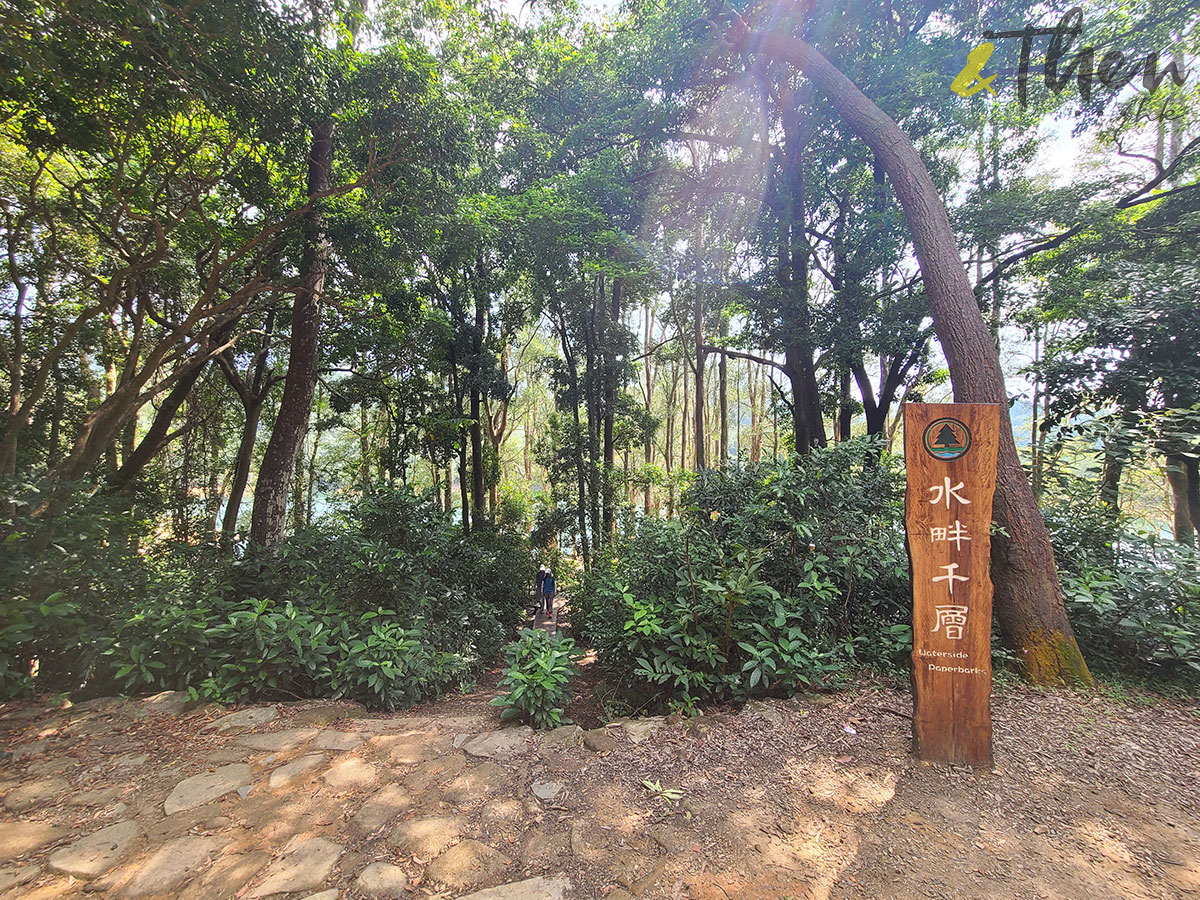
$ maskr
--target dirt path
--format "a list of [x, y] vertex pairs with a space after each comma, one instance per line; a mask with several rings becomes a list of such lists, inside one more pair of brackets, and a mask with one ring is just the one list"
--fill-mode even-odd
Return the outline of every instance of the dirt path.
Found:
[[[899, 691], [861, 690], [805, 700], [766, 703], [689, 720], [638, 719], [588, 731], [573, 726], [543, 735], [500, 725], [487, 688], [394, 716], [367, 716], [360, 708], [325, 702], [190, 711], [179, 694], [148, 701], [96, 702], [58, 711], [20, 704], [0, 708], [0, 749], [13, 753], [0, 776], [5, 812], [0, 828], [0, 898], [40, 900], [88, 895], [222, 900], [234, 897], [463, 897], [486, 888], [475, 900], [554, 900], [558, 898], [761, 900], [769, 898], [1183, 898], [1200, 896], [1200, 720], [1196, 708], [1160, 702], [1152, 706], [1023, 689], [1000, 690], [995, 702], [997, 770], [979, 774], [918, 763], [908, 755], [908, 699]], [[676, 803], [643, 785], [646, 780], [683, 793]]]

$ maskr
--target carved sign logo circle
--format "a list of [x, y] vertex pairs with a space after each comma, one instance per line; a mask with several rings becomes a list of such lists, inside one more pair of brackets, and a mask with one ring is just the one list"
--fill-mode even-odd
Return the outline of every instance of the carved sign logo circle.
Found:
[[943, 417], [932, 421], [924, 431], [922, 439], [923, 445], [928, 453], [938, 459], [945, 461], [955, 460], [965, 455], [970, 448], [972, 440], [971, 431], [964, 423], [955, 418]]

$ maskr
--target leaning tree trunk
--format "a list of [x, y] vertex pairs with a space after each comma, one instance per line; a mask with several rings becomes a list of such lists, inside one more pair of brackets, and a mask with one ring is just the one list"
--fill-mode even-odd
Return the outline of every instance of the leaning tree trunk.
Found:
[[[283, 539], [287, 498], [297, 451], [307, 432], [316, 382], [321, 298], [331, 253], [323, 214], [316, 200], [305, 217], [301, 280], [293, 307], [288, 367], [278, 413], [261, 465], [254, 493], [250, 539], [255, 544], [274, 545]], [[307, 195], [311, 198], [330, 190], [334, 121], [328, 118], [314, 127], [308, 169]]]
[[934, 327], [948, 362], [956, 402], [999, 403], [1003, 411], [993, 516], [1002, 530], [992, 538], [992, 563], [996, 614], [1006, 643], [1019, 654], [1026, 674], [1034, 683], [1092, 682], [1068, 620], [1048, 532], [1018, 457], [1008, 411], [1008, 400], [998, 353], [963, 268], [944, 203], [914, 145], [904, 132], [839, 70], [809, 44], [786, 35], [751, 31], [738, 19], [728, 35], [736, 50], [760, 54], [795, 65], [823, 92], [847, 124], [875, 152], [894, 187], [909, 226], [932, 311]]

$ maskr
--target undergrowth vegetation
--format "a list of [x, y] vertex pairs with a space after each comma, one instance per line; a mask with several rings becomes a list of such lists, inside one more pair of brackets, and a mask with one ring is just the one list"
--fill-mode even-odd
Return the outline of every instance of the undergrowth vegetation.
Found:
[[557, 633], [552, 635], [544, 630], [523, 628], [518, 640], [509, 645], [506, 651], [507, 667], [499, 685], [502, 694], [491, 700], [491, 704], [502, 708], [501, 718], [519, 717], [539, 729], [553, 728], [568, 723], [564, 711], [571, 698], [569, 682], [576, 673], [576, 648], [573, 640]]
[[609, 567], [585, 577], [574, 601], [574, 623], [593, 644], [610, 671], [625, 673], [631, 691], [654, 697], [662, 705], [688, 710], [703, 702], [802, 689], [837, 682], [850, 668], [898, 666], [910, 648], [908, 573], [902, 530], [902, 475], [873, 442], [855, 441], [782, 462], [745, 465], [701, 474], [682, 497], [685, 513], [675, 522], [646, 521]]
[[406, 705], [474, 681], [484, 665], [491, 664], [521, 618], [529, 579], [529, 553], [523, 539], [500, 531], [477, 529], [468, 539], [434, 506], [402, 493], [377, 493], [324, 526], [302, 531], [271, 551], [249, 547], [239, 559], [217, 546], [155, 545], [148, 534], [114, 529], [103, 501], [76, 505], [72, 521], [58, 521], [53, 544], [41, 550], [37, 531], [16, 529], [2, 570], [6, 627], [0, 634], [0, 690], [7, 697], [30, 687], [30, 665], [36, 660], [39, 688], [94, 693], [188, 689], [205, 698], [227, 701], [266, 697], [350, 697], [384, 709]]
[[[793, 692], [834, 684], [856, 670], [906, 672], [911, 645], [911, 590], [904, 542], [902, 465], [868, 441], [851, 441], [799, 458], [701, 473], [682, 498], [685, 511], [678, 521], [645, 521], [609, 565], [584, 577], [574, 599], [574, 622], [611, 673], [621, 673], [626, 694], [642, 706], [690, 710], [702, 703]], [[1087, 659], [1100, 671], [1183, 676], [1200, 668], [1200, 562], [1187, 547], [1130, 534], [1120, 523], [1080, 507], [1082, 492], [1069, 490], [1047, 498], [1047, 518], [1054, 534], [1068, 608]], [[997, 635], [998, 664], [1005, 662]]]
[[1062, 580], [1067, 611], [1090, 666], [1114, 674], [1151, 675], [1200, 682], [1200, 553], [1191, 547], [1145, 531], [1139, 531], [1095, 502], [1085, 483], [1067, 477], [1054, 482], [1044, 504]]

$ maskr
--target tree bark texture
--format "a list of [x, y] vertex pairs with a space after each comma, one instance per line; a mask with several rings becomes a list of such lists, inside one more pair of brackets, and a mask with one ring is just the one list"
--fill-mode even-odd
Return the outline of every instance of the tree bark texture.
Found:
[[[276, 545], [284, 536], [286, 505], [297, 452], [308, 430], [317, 373], [320, 304], [331, 254], [323, 212], [315, 202], [305, 217], [300, 283], [293, 306], [288, 367], [278, 413], [261, 465], [255, 489], [250, 538], [254, 544]], [[334, 123], [328, 118], [314, 127], [308, 169], [307, 192], [312, 197], [330, 189]]]

